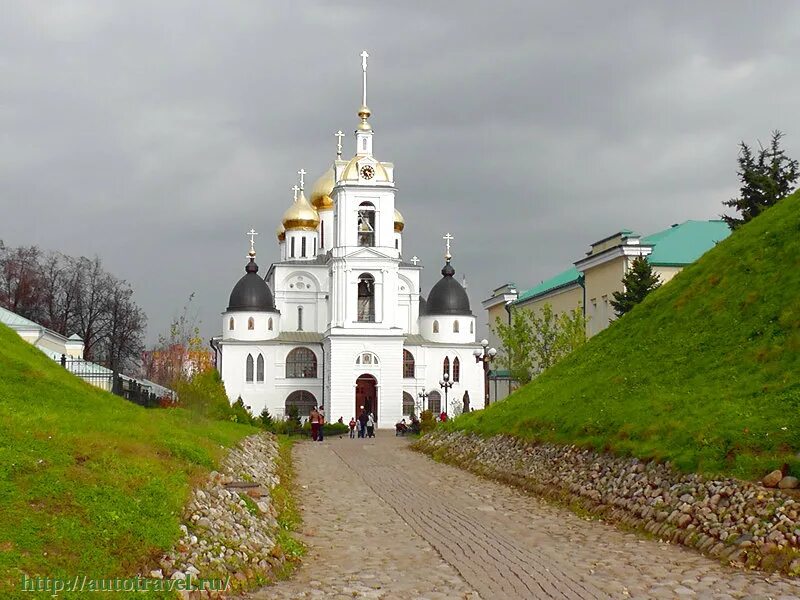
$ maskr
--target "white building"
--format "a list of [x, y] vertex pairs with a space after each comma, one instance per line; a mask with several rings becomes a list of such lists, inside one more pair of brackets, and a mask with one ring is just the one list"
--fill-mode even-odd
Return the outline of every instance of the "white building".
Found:
[[222, 319], [223, 334], [212, 339], [217, 367], [232, 402], [241, 397], [256, 415], [266, 407], [272, 415], [282, 416], [293, 403], [304, 416], [316, 404], [324, 407], [328, 420], [357, 416], [362, 408], [375, 414], [379, 427], [392, 427], [402, 418], [423, 408], [419, 393], [428, 393], [423, 405], [436, 413], [446, 409], [441, 381], [449, 378], [447, 413], [469, 393], [471, 409], [484, 407], [483, 369], [473, 356], [480, 346], [475, 340], [476, 317], [471, 312], [468, 294], [454, 276], [447, 235], [447, 252], [441, 278], [432, 288], [427, 301], [421, 296], [419, 259], [404, 260], [403, 235], [404, 222], [395, 205], [394, 165], [373, 156], [373, 133], [366, 104], [366, 55], [362, 55], [364, 90], [355, 137], [356, 154], [348, 160], [341, 159], [341, 133], [338, 156], [313, 187], [308, 201], [301, 184], [277, 231], [280, 260], [272, 264], [263, 278], [259, 274], [251, 231], [251, 247], [246, 272], [233, 289]]

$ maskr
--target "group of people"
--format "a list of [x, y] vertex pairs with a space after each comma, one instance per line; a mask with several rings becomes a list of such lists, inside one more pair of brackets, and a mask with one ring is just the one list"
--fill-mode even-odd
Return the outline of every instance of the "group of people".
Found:
[[356, 427], [358, 430], [358, 438], [375, 437], [375, 419], [373, 413], [368, 413], [362, 405], [358, 418], [352, 417], [349, 423], [349, 434], [351, 439], [356, 438]]
[[309, 421], [311, 425], [311, 435], [313, 441], [323, 441], [324, 434], [323, 431], [323, 426], [325, 423], [325, 417], [323, 409], [320, 407], [314, 407], [309, 414]]

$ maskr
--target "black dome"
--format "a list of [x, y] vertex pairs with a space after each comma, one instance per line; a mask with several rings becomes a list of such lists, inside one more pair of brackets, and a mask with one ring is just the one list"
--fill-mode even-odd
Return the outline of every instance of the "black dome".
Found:
[[453, 277], [455, 271], [448, 259], [442, 270], [442, 279], [434, 285], [429, 294], [426, 305], [425, 315], [472, 315], [470, 308], [469, 299], [465, 290]]
[[252, 257], [245, 269], [246, 273], [237, 283], [232, 290], [229, 301], [228, 311], [251, 311], [276, 312], [273, 295], [266, 281], [257, 275], [258, 267]]

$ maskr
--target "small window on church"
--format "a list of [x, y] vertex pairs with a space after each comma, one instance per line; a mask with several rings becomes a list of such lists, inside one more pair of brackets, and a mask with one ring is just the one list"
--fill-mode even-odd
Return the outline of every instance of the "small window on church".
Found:
[[273, 319], [270, 317], [268, 320], [268, 330], [271, 331], [273, 330]]
[[295, 257], [295, 238], [293, 237], [291, 238], [290, 253], [290, 257], [293, 258]]
[[312, 255], [315, 256], [316, 256], [317, 252], [317, 241], [316, 237], [314, 238], [313, 239], [313, 251]]
[[458, 320], [455, 320], [453, 324], [453, 333], [459, 333], [459, 329], [460, 329]]
[[432, 329], [433, 333], [439, 333], [439, 324], [438, 320], [436, 320], [433, 322]]
[[304, 235], [301, 239], [301, 257], [304, 258], [306, 257], [306, 238]]
[[365, 136], [363, 139], [362, 137], [362, 150], [365, 151], [366, 151], [367, 147], [367, 140]]
[[256, 378], [258, 382], [264, 382], [264, 378], [265, 368], [264, 359], [262, 354], [259, 354], [256, 365], [256, 372], [257, 376]]
[[364, 202], [360, 204], [358, 211], [358, 245], [361, 246], [371, 247], [375, 245], [375, 208], [373, 204], [369, 202]]
[[452, 368], [452, 382], [460, 382], [460, 361], [458, 357], [455, 357], [453, 361]]
[[399, 240], [397, 239], [395, 239], [395, 248], [398, 249], [399, 249]]
[[254, 330], [254, 325], [255, 325], [253, 316], [252, 318], [251, 316], [249, 319], [248, 317], [248, 330]]
[[324, 250], [325, 244], [325, 239], [324, 233], [325, 229], [324, 226], [324, 222], [321, 222], [320, 227], [320, 248]]
[[253, 382], [254, 376], [254, 361], [252, 355], [248, 354], [246, 361], [246, 382]]
[[443, 375], [446, 375], [449, 379], [450, 373], [450, 362], [449, 357], [445, 357], [444, 361], [443, 362]]
[[297, 317], [297, 331], [303, 331], [303, 308], [301, 305], [299, 308], [298, 306]]
[[369, 273], [364, 273], [359, 278], [358, 286], [357, 311], [357, 320], [360, 322], [375, 322], [375, 285], [374, 278]]
[[474, 332], [474, 323], [472, 322], [470, 322], [470, 334], [473, 334]]
[[234, 319], [232, 316], [229, 320], [229, 330], [234, 330]]

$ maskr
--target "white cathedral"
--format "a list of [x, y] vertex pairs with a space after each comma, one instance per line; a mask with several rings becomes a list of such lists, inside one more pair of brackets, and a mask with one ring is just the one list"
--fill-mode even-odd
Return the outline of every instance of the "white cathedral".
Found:
[[240, 398], [257, 415], [266, 407], [272, 415], [283, 418], [292, 404], [306, 417], [313, 406], [323, 406], [328, 421], [357, 417], [362, 407], [375, 415], [379, 427], [388, 427], [424, 409], [449, 412], [469, 393], [471, 409], [484, 408], [484, 364], [474, 358], [483, 350], [475, 339], [476, 323], [465, 288], [455, 279], [450, 253], [450, 234], [446, 235], [447, 251], [440, 278], [430, 291], [426, 302], [421, 293], [419, 259], [404, 260], [403, 241], [404, 220], [395, 204], [394, 164], [380, 161], [373, 156], [373, 132], [366, 103], [366, 51], [362, 55], [363, 92], [359, 124], [355, 132], [356, 152], [350, 160], [343, 160], [340, 131], [337, 158], [314, 185], [308, 200], [303, 189], [303, 169], [293, 204], [285, 212], [277, 232], [280, 260], [272, 264], [263, 277], [259, 273], [251, 228], [250, 257], [243, 276], [233, 288], [222, 321], [223, 334], [211, 340], [217, 366], [231, 402]]

